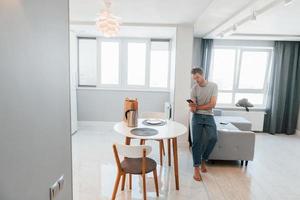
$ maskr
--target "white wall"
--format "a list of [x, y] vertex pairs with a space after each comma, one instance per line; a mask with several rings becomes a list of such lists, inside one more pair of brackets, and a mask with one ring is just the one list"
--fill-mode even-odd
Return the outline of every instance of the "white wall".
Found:
[[[186, 99], [190, 98], [191, 80], [191, 76], [190, 72], [192, 64], [193, 44], [193, 25], [186, 24], [182, 24], [177, 26], [177, 31], [175, 39], [176, 43], [174, 46], [175, 49], [172, 49], [172, 54], [174, 54], [175, 63], [173, 63], [174, 70], [173, 77], [171, 75], [171, 89], [173, 89], [171, 96], [172, 100], [171, 100], [173, 108], [173, 116], [174, 120], [184, 124], [188, 128], [189, 116], [188, 106], [186, 102]], [[178, 138], [180, 143], [187, 143], [187, 135]]]
[[77, 86], [78, 68], [78, 54], [77, 49], [78, 43], [76, 34], [72, 32], [70, 32], [70, 91], [71, 115], [71, 132], [74, 133], [77, 131], [77, 94], [76, 90]]
[[171, 118], [174, 119], [174, 113], [175, 95], [175, 76], [176, 52], [176, 33], [171, 40], [170, 43], [171, 43], [170, 64], [170, 102], [172, 111], [172, 115]]
[[0, 0], [0, 94], [0, 133], [1, 137], [0, 142], [0, 200], [49, 200], [49, 188], [63, 173], [65, 177], [65, 186], [56, 200], [72, 200], [71, 181], [70, 115], [69, 96], [69, 90], [68, 19], [68, 0], [41, 0], [37, 1], [9, 0]]
[[78, 121], [120, 121], [123, 117], [123, 109], [124, 101], [126, 97], [133, 98], [137, 98], [139, 102], [139, 112], [153, 111], [154, 112], [164, 112], [164, 102], [170, 102], [170, 96], [169, 92], [143, 91], [117, 90], [113, 90], [97, 89], [93, 88], [89, 89], [85, 88], [83, 89], [77, 89], [78, 115]]
[[190, 98], [191, 82], [191, 76], [190, 72], [192, 64], [193, 44], [193, 25], [185, 24], [181, 24], [183, 25], [178, 25], [177, 29], [176, 40], [175, 76], [174, 81], [175, 81], [174, 88], [174, 119], [177, 121], [186, 125], [188, 125], [189, 113], [187, 104], [186, 99]]

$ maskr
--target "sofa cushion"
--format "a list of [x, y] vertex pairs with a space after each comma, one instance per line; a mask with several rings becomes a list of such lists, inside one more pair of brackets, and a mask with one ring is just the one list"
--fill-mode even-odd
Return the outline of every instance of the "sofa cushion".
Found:
[[216, 116], [214, 117], [217, 124], [217, 122], [222, 123], [230, 123], [237, 127], [239, 129], [245, 131], [251, 131], [252, 127], [252, 123], [246, 119], [242, 117], [234, 116]]

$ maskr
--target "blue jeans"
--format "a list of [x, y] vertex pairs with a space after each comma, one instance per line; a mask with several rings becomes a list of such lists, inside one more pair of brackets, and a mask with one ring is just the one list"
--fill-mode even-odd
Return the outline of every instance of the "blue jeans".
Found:
[[206, 115], [194, 113], [192, 119], [192, 147], [193, 161], [194, 167], [197, 167], [201, 165], [201, 161], [203, 160], [207, 160], [215, 145], [217, 141], [217, 130], [213, 115]]

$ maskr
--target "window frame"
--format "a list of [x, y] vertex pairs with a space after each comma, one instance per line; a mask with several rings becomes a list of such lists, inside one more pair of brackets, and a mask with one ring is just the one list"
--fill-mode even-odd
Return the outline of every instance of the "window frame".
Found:
[[[149, 77], [149, 81], [148, 82], [149, 88], [160, 91], [163, 90], [169, 90], [170, 88], [170, 82], [171, 74], [170, 76], [171, 70], [171, 51], [172, 45], [171, 47], [172, 42], [171, 44], [171, 39], [150, 39], [150, 44], [149, 49], [150, 47], [149, 56], [149, 69], [148, 73]], [[169, 58], [168, 61], [168, 73], [167, 82], [167, 86], [166, 88], [158, 87], [150, 87], [150, 80], [151, 76], [150, 78], [151, 73], [150, 75], [151, 58], [151, 42], [167, 42], [169, 43], [168, 48], [168, 55], [169, 53], [168, 58]]]
[[[121, 66], [121, 62], [122, 54], [121, 56], [122, 41], [119, 39], [101, 38], [97, 38], [97, 51], [98, 49], [97, 56], [97, 69], [98, 67], [97, 74], [97, 88], [107, 88], [116, 87], [120, 87], [122, 83], [121, 80], [121, 76], [122, 74], [121, 69], [123, 69], [119, 66]], [[119, 76], [118, 84], [103, 84], [101, 81], [101, 76], [102, 72], [101, 67], [101, 54], [102, 50], [101, 45], [102, 42], [115, 42], [119, 43], [119, 64], [118, 68]]]
[[[95, 37], [77, 37], [77, 83], [78, 87], [79, 87], [96, 88], [97, 86], [98, 80], [96, 80], [96, 85], [81, 85], [80, 82], [80, 49], [79, 47], [80, 39], [86, 40], [84, 39], [91, 40], [96, 40], [96, 45], [98, 45], [97, 44], [97, 38]], [[98, 58], [96, 62], [97, 70], [97, 77], [98, 75]], [[97, 46], [96, 47], [96, 55], [98, 55], [98, 46]]]
[[[237, 93], [259, 94], [263, 94], [263, 104], [254, 104], [254, 108], [266, 108], [267, 99], [268, 91], [268, 82], [270, 79], [270, 75], [272, 67], [273, 53], [274, 49], [273, 47], [265, 46], [241, 46], [221, 45], [214, 45], [212, 53], [212, 56], [210, 68], [210, 72], [213, 72], [214, 68], [214, 50], [217, 49], [230, 49], [235, 50], [235, 58], [234, 77], [232, 90], [220, 90], [217, 92], [222, 93], [232, 93], [232, 97], [231, 102], [230, 104], [218, 103], [217, 102], [217, 107], [221, 107], [228, 108], [235, 107], [235, 98]], [[263, 89], [243, 89], [239, 88], [240, 74], [242, 66], [241, 67], [242, 61], [242, 53], [245, 52], [250, 52], [248, 51], [259, 52], [267, 52], [268, 54], [268, 59], [265, 76], [263, 87]], [[209, 78], [209, 80], [212, 80], [212, 74], [214, 73], [210, 73]]]
[[[150, 69], [150, 50], [151, 52], [150, 45], [150, 39], [142, 39], [131, 38], [124, 40], [124, 62], [125, 62], [124, 64], [126, 72], [124, 74], [124, 87], [130, 89], [136, 89], [149, 88], [149, 81], [150, 73], [149, 75]], [[131, 43], [145, 43], [146, 45], [145, 65], [145, 80], [144, 85], [132, 85], [128, 84], [128, 44]]]
[[[171, 59], [171, 39], [164, 39], [142, 38], [121, 38], [115, 37], [117, 38], [93, 37], [83, 37], [77, 36], [77, 43], [81, 39], [96, 39], [97, 41], [97, 84], [92, 86], [84, 85], [80, 85], [80, 76], [78, 72], [78, 87], [81, 88], [85, 88], [92, 87], [100, 89], [107, 89], [118, 90], [120, 89], [125, 90], [129, 90], [164, 91], [169, 91], [170, 87], [170, 81]], [[157, 42], [155, 41], [164, 42], [169, 42], [169, 49], [168, 47], [169, 55], [168, 72], [167, 83], [168, 83], [166, 88], [160, 87], [150, 87], [150, 78], [151, 56], [151, 42]], [[101, 84], [101, 42], [105, 41], [114, 42], [119, 42], [119, 84]], [[128, 43], [146, 43], [146, 53], [145, 74], [145, 85], [129, 85], [127, 79], [128, 81]], [[78, 58], [79, 62], [79, 54], [80, 49], [78, 44], [77, 48]], [[80, 68], [78, 61], [78, 71], [79, 73]]]

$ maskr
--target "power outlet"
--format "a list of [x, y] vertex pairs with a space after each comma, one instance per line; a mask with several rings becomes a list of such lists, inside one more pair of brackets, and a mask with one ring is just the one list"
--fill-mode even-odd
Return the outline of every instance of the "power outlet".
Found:
[[62, 175], [57, 182], [58, 182], [60, 192], [63, 188], [64, 186], [64, 175]]
[[50, 200], [54, 200], [57, 195], [58, 195], [59, 191], [59, 185], [56, 181], [50, 188]]
[[64, 185], [64, 175], [62, 175], [50, 188], [50, 200], [55, 200], [55, 199], [60, 191], [63, 189]]

